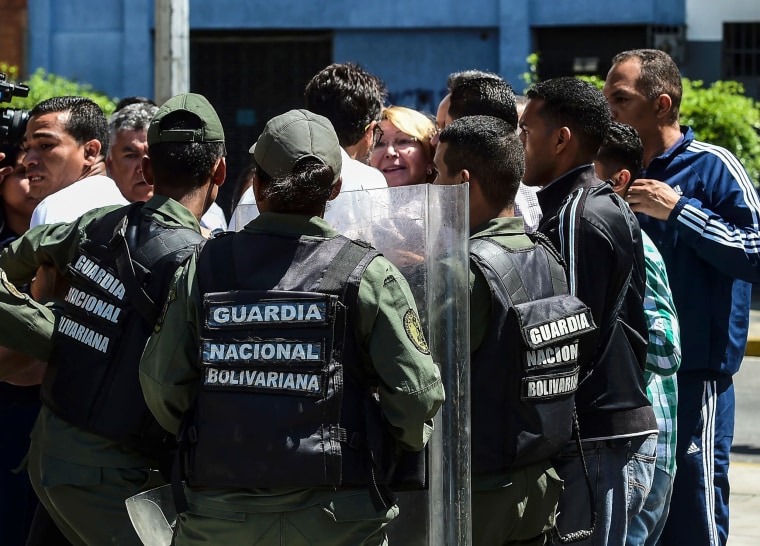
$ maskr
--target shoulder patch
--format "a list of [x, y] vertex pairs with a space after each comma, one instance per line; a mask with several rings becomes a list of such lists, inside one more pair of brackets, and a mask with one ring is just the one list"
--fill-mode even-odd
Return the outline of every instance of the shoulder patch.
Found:
[[425, 338], [420, 320], [417, 314], [413, 309], [409, 309], [404, 316], [403, 321], [404, 325], [404, 329], [409, 339], [417, 349], [417, 350], [426, 355], [430, 355], [429, 347]]
[[19, 299], [23, 300], [25, 297], [17, 288], [14, 284], [9, 281], [6, 276], [5, 271], [0, 270], [0, 281], [5, 288], [10, 294]]

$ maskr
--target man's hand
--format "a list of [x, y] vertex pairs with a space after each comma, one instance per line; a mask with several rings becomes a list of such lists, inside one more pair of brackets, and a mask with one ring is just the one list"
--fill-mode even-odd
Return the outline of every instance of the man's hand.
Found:
[[634, 212], [642, 213], [654, 218], [666, 221], [678, 202], [681, 197], [667, 184], [658, 180], [648, 179], [637, 179], [632, 183], [627, 192], [625, 198]]
[[38, 269], [35, 277], [30, 286], [30, 293], [34, 300], [39, 302], [43, 302], [53, 298], [63, 299], [68, 291], [69, 287], [68, 281], [58, 273], [57, 269], [53, 265], [42, 264]]
[[4, 347], [0, 347], [0, 381], [6, 382], [18, 386], [27, 386], [40, 384], [46, 368], [47, 364], [31, 357]]

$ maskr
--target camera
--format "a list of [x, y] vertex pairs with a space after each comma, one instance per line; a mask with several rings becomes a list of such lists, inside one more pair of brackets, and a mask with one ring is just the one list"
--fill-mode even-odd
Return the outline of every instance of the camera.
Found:
[[[17, 145], [21, 143], [29, 117], [29, 111], [9, 108], [0, 108], [0, 145], [10, 144]], [[26, 85], [6, 82], [6, 74], [0, 72], [0, 104], [10, 102], [14, 96], [21, 97], [27, 97], [29, 93], [29, 87]]]

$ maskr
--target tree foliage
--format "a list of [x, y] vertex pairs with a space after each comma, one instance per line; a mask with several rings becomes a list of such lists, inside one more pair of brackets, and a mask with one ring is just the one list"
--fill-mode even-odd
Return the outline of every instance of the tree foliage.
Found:
[[18, 81], [18, 67], [0, 62], [0, 72], [6, 73], [7, 81], [17, 83], [23, 83], [29, 86], [30, 90], [28, 97], [13, 97], [10, 103], [2, 106], [18, 109], [30, 110], [38, 103], [49, 98], [59, 96], [81, 96], [89, 98], [99, 105], [107, 117], [114, 111], [116, 104], [115, 100], [102, 93], [96, 91], [88, 84], [76, 82], [57, 75], [48, 73], [40, 68], [26, 81]]
[[734, 81], [717, 81], [705, 88], [702, 81], [683, 79], [683, 95], [680, 120], [682, 124], [691, 126], [699, 140], [719, 145], [733, 152], [742, 162], [756, 186], [760, 178], [760, 109], [755, 101], [744, 95], [744, 88], [741, 83]]

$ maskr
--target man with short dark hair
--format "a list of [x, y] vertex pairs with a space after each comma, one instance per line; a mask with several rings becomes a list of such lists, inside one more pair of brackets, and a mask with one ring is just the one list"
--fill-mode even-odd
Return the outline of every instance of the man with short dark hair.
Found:
[[746, 342], [752, 283], [760, 281], [760, 200], [749, 176], [740, 161], [726, 149], [696, 140], [692, 129], [678, 123], [682, 89], [679, 68], [666, 52], [644, 48], [615, 55], [603, 89], [614, 118], [637, 129], [644, 147], [644, 172], [629, 188], [625, 198], [664, 257], [681, 326], [683, 358], [678, 374], [678, 434], [676, 452], [677, 467], [670, 512], [662, 538], [663, 543], [724, 545], [727, 541], [729, 522], [729, 458], [734, 430], [735, 397], [732, 377], [742, 363]]
[[[442, 130], [453, 121], [462, 117], [474, 115], [483, 115], [497, 117], [510, 124], [516, 131], [518, 122], [515, 94], [511, 86], [499, 76], [492, 73], [475, 70], [452, 73], [447, 80], [448, 93], [440, 102], [436, 117], [437, 129]], [[541, 210], [535, 195], [537, 190], [520, 183], [515, 197], [514, 215], [523, 217], [527, 232], [535, 231], [541, 218]], [[439, 137], [435, 135], [431, 142], [436, 145]]]
[[41, 201], [33, 213], [31, 227], [64, 221], [72, 221], [85, 212], [102, 206], [127, 204], [113, 180], [105, 176], [105, 159], [108, 153], [109, 141], [107, 121], [100, 107], [90, 99], [73, 96], [51, 98], [41, 102], [32, 109], [23, 139], [24, 161], [30, 184], [30, 193]]
[[[652, 481], [656, 445], [657, 423], [645, 391], [644, 372], [648, 332], [643, 309], [645, 282], [644, 257], [638, 223], [625, 202], [595, 175], [593, 161], [610, 125], [609, 108], [603, 95], [592, 85], [574, 78], [560, 78], [537, 83], [527, 93], [529, 101], [520, 120], [521, 136], [525, 151], [525, 185], [544, 187], [537, 195], [544, 215], [539, 227], [561, 253], [568, 267], [569, 290], [591, 308], [599, 334], [579, 345], [580, 380], [575, 398], [581, 438], [595, 499], [596, 527], [593, 536], [581, 544], [621, 546], [625, 543], [627, 521], [641, 508]], [[577, 446], [572, 441], [554, 461], [555, 468], [565, 483], [565, 492], [559, 504], [558, 527], [563, 534], [590, 523], [589, 496]]]
[[[678, 399], [676, 373], [681, 363], [680, 330], [665, 265], [661, 254], [645, 232], [641, 230], [646, 270], [646, 287], [644, 307], [648, 322], [649, 336], [645, 377], [647, 381], [647, 394], [653, 406], [658, 425], [657, 459], [653, 483], [641, 512], [629, 520], [626, 542], [627, 546], [657, 546], [669, 512], [675, 472], [676, 422]], [[634, 127], [613, 121], [594, 162], [597, 174], [601, 179], [609, 181], [618, 195], [624, 197], [628, 189], [641, 172], [643, 157], [643, 145]]]
[[[54, 267], [70, 284], [52, 335], [52, 345], [43, 357], [39, 343], [32, 340], [19, 349], [49, 361], [42, 384], [42, 408], [34, 429], [28, 459], [29, 475], [37, 495], [67, 539], [77, 545], [112, 544], [141, 545], [128, 516], [124, 502], [130, 496], [164, 483], [156, 470], [168, 457], [173, 443], [148, 412], [139, 383], [137, 367], [142, 350], [159, 317], [175, 270], [191, 256], [202, 239], [198, 220], [213, 200], [226, 175], [224, 135], [220, 120], [210, 103], [201, 95], [187, 94], [173, 97], [159, 109], [148, 130], [149, 157], [143, 159], [145, 179], [156, 189], [152, 199], [125, 207], [105, 207], [86, 213], [73, 223], [38, 226], [10, 245], [0, 256], [2, 279], [0, 310], [3, 320], [14, 324], [16, 307], [26, 310], [31, 302], [13, 290], [4, 278], [19, 284], [29, 281], [41, 264]], [[25, 325], [0, 330], [0, 344], [14, 342], [15, 331]]]
[[[342, 172], [342, 192], [387, 188], [387, 183], [382, 173], [377, 169], [368, 165], [371, 152], [382, 134], [379, 124], [387, 90], [383, 81], [356, 64], [350, 63], [333, 63], [314, 75], [305, 88], [305, 108], [330, 120], [339, 139], [343, 163]], [[248, 189], [240, 200], [239, 205], [251, 205], [255, 203], [252, 189]], [[240, 229], [234, 212], [229, 226], [230, 230]], [[338, 216], [348, 214], [353, 209], [347, 206], [339, 211], [334, 211]]]
[[179, 434], [187, 501], [192, 508], [179, 516], [173, 544], [316, 544], [347, 545], [385, 543], [383, 527], [399, 513], [382, 470], [390, 468], [401, 451], [421, 451], [432, 433], [431, 421], [444, 399], [440, 374], [431, 357], [407, 282], [389, 261], [370, 248], [339, 235], [322, 219], [328, 201], [339, 194], [343, 153], [329, 120], [306, 110], [293, 110], [271, 119], [251, 150], [254, 161], [253, 191], [261, 214], [239, 231], [208, 241], [199, 256], [182, 269], [159, 329], [147, 344], [140, 367], [145, 398], [154, 415], [168, 431]]
[[[523, 173], [523, 150], [513, 127], [506, 121], [491, 116], [467, 116], [454, 121], [441, 132], [435, 156], [438, 175], [435, 183], [447, 185], [469, 182], [471, 243], [470, 274], [471, 424], [472, 438], [472, 528], [474, 545], [543, 544], [554, 527], [556, 507], [562, 490], [562, 484], [548, 457], [543, 455], [531, 460], [517, 459], [514, 448], [519, 436], [537, 432], [526, 420], [525, 415], [533, 415], [530, 403], [524, 404], [519, 392], [519, 384], [527, 377], [519, 354], [520, 340], [503, 329], [516, 294], [507, 294], [504, 283], [496, 280], [501, 271], [497, 266], [510, 255], [518, 256], [520, 266], [529, 269], [524, 292], [535, 298], [567, 293], [563, 267], [555, 252], [549, 252], [525, 234], [523, 222], [513, 216], [514, 198]], [[478, 244], [498, 257], [487, 259], [490, 255], [474, 248]], [[516, 267], [509, 272], [519, 279], [522, 272]], [[538, 283], [538, 279], [550, 281], [545, 284]], [[556, 273], [557, 285], [551, 280]], [[549, 405], [549, 397], [541, 403]]]

